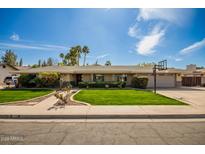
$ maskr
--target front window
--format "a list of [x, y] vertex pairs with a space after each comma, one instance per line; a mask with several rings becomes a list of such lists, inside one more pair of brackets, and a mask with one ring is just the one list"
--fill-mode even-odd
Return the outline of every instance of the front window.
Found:
[[127, 81], [127, 75], [123, 75], [125, 74], [121, 75], [113, 75], [114, 81]]
[[104, 75], [100, 74], [94, 74], [93, 77], [93, 81], [99, 82], [103, 82], [104, 80]]

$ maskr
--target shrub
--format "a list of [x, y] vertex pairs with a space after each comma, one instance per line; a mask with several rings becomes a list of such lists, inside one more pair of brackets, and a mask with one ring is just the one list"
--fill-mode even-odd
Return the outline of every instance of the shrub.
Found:
[[72, 87], [75, 87], [76, 86], [76, 82], [74, 81], [70, 81], [70, 85], [71, 83]]
[[59, 74], [57, 73], [51, 73], [43, 72], [45, 73], [40, 73], [38, 76], [38, 78], [41, 79], [37, 81], [40, 83], [41, 87], [58, 87], [59, 85]]
[[34, 83], [33, 85], [33, 82], [29, 82], [31, 81], [37, 76], [33, 74], [25, 74], [21, 75], [18, 79], [18, 83], [20, 87], [33, 87]]
[[79, 88], [86, 88], [87, 85], [86, 82], [79, 82], [78, 85]]
[[79, 85], [78, 83], [79, 88], [124, 88], [126, 86], [126, 82], [119, 82], [115, 81], [112, 81], [108, 82], [79, 82]]
[[56, 73], [40, 73], [39, 75], [29, 74], [21, 75], [18, 80], [19, 85], [22, 87], [26, 87], [31, 88], [31, 87], [35, 88], [36, 87], [40, 88], [45, 87], [58, 87], [59, 85], [59, 75]]
[[146, 89], [148, 82], [148, 78], [140, 78], [134, 77], [132, 80], [132, 87], [135, 88]]

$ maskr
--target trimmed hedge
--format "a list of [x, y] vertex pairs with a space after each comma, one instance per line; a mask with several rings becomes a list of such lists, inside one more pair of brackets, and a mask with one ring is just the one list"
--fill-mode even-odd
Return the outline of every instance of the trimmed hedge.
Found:
[[80, 87], [78, 88], [124, 88], [126, 86], [126, 82], [118, 82], [112, 81], [110, 82], [79, 82], [78, 86]]
[[135, 88], [146, 89], [147, 87], [148, 82], [148, 78], [143, 78], [145, 77], [141, 78], [135, 77], [132, 79], [132, 87]]

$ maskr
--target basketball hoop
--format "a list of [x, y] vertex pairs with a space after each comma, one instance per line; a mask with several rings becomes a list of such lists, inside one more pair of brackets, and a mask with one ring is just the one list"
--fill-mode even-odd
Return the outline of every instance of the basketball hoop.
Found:
[[159, 62], [157, 63], [159, 64], [155, 64], [153, 68], [154, 82], [154, 93], [156, 93], [156, 81], [157, 71], [156, 73], [157, 70], [162, 71], [163, 70], [167, 70], [167, 60], [163, 60]]

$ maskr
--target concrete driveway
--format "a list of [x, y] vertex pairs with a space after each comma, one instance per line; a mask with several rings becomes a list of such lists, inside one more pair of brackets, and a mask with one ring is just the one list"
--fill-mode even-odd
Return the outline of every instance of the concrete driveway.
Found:
[[160, 89], [157, 91], [158, 93], [169, 97], [180, 99], [183, 100], [187, 102], [191, 105], [195, 107], [204, 107], [205, 109], [205, 88], [201, 87], [180, 87], [182, 88]]

